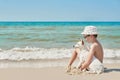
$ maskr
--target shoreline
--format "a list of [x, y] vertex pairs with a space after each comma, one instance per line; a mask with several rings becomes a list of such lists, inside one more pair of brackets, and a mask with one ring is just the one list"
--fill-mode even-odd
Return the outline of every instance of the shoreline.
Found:
[[0, 75], [1, 75], [0, 79], [3, 80], [42, 80], [40, 79], [45, 80], [81, 80], [79, 79], [84, 80], [97, 80], [95, 79], [100, 80], [119, 80], [120, 76], [120, 64], [105, 64], [105, 66], [106, 68], [104, 73], [100, 74], [91, 74], [83, 73], [76, 75], [70, 75], [66, 73], [65, 72], [65, 67], [53, 67], [37, 68], [0, 68]]
[[[22, 60], [18, 61], [14, 60], [0, 60], [0, 68], [42, 68], [46, 67], [44, 68], [49, 67], [62, 67], [67, 66], [69, 59], [70, 58], [66, 58], [62, 59], [47, 59], [35, 60], [37, 59], [33, 60], [35, 59], [27, 60]], [[104, 59], [103, 62], [103, 64], [120, 64], [120, 59]], [[73, 62], [73, 66], [76, 66], [78, 63], [79, 59], [76, 59], [74, 63]]]

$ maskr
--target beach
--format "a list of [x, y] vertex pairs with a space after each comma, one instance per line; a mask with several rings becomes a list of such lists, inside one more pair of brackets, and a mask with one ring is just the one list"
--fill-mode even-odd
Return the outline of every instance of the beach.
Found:
[[106, 68], [104, 73], [100, 74], [93, 74], [83, 73], [74, 75], [70, 75], [65, 72], [65, 67], [52, 67], [36, 68], [1, 68], [0, 71], [0, 79], [3, 80], [119, 80], [120, 78], [120, 64], [104, 64]]
[[[120, 28], [120, 22], [0, 22], [0, 39], [1, 37], [0, 46], [0, 80], [119, 80], [120, 76], [120, 46], [120, 42], [119, 44], [120, 38], [120, 32], [119, 34]], [[74, 49], [73, 46], [74, 45], [81, 39], [82, 39], [86, 42], [84, 43], [89, 46], [89, 44], [88, 44], [80, 33], [82, 32], [85, 26], [87, 26], [88, 25], [92, 25], [96, 26], [99, 30], [99, 34], [98, 39], [101, 43], [103, 47], [104, 53], [104, 58], [103, 63], [105, 67], [105, 72], [101, 74], [92, 74], [82, 73], [78, 75], [71, 75], [67, 73], [65, 73], [65, 68], [68, 63], [68, 61], [71, 56]], [[75, 67], [78, 63], [78, 58], [73, 65]]]
[[[0, 80], [120, 80], [120, 0], [0, 0]], [[79, 52], [78, 47], [80, 50]]]

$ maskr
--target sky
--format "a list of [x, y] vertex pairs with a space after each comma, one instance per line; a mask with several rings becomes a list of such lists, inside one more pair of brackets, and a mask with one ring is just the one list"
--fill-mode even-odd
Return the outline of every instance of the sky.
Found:
[[120, 21], [120, 0], [0, 0], [0, 21]]

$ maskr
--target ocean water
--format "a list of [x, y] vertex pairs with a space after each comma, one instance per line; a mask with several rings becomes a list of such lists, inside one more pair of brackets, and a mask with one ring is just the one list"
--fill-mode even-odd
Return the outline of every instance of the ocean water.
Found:
[[81, 39], [82, 39], [85, 41], [82, 35], [80, 34], [83, 30], [85, 26], [92, 25], [97, 27], [98, 29], [99, 37], [98, 35], [98, 40], [101, 42], [104, 49], [104, 53], [105, 59], [115, 59], [119, 60], [120, 58], [120, 22], [0, 22], [0, 60], [2, 61], [6, 60], [11, 61], [20, 61], [27, 60], [25, 61], [34, 60], [56, 60], [65, 59], [70, 57], [73, 50], [73, 45]]

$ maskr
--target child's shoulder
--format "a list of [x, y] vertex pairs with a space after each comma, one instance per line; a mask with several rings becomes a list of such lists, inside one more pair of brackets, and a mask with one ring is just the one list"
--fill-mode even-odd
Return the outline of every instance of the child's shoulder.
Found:
[[91, 46], [92, 50], [93, 49], [99, 46], [99, 44], [97, 43], [93, 43]]

